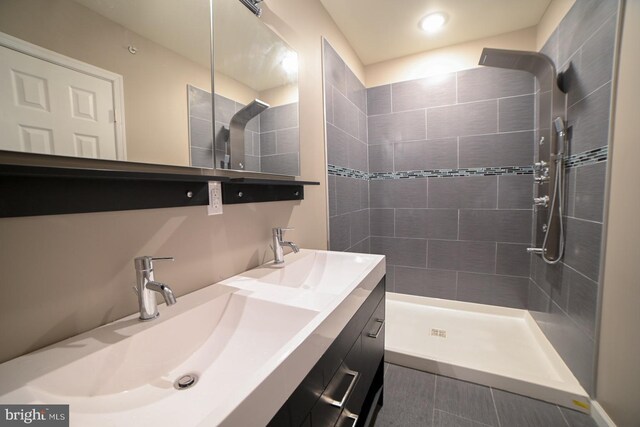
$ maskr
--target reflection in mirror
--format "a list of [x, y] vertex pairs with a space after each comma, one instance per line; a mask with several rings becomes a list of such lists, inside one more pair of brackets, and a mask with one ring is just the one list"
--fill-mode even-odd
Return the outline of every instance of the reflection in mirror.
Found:
[[[190, 159], [189, 124], [197, 117], [205, 123], [190, 130], [201, 140], [213, 144], [211, 96], [202, 96], [211, 91], [210, 0], [0, 0], [0, 150], [22, 151], [38, 153], [185, 166], [197, 163], [197, 159]], [[196, 166], [214, 167], [212, 162]]]
[[[238, 0], [213, 0], [214, 56], [214, 107], [215, 165], [220, 168], [295, 176], [299, 174], [298, 75], [298, 54]], [[204, 163], [209, 162], [202, 144], [192, 138], [191, 144], [192, 158], [202, 158]], [[192, 129], [192, 135], [198, 133], [196, 129]]]

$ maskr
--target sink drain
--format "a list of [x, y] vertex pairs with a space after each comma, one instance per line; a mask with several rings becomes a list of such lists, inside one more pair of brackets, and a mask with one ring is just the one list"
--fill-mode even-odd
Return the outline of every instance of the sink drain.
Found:
[[192, 387], [197, 381], [198, 377], [194, 374], [186, 374], [176, 380], [174, 384], [174, 387], [179, 390], [186, 389]]

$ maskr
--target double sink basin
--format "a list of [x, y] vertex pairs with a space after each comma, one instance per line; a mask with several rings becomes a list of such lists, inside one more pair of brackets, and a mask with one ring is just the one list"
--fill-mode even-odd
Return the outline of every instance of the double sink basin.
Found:
[[135, 314], [0, 365], [0, 404], [69, 404], [71, 425], [111, 426], [136, 425], [180, 426], [211, 425], [265, 425], [285, 401], [343, 328], [385, 273], [384, 257], [377, 255], [302, 250], [296, 254], [289, 254], [282, 265], [267, 264], [181, 297], [174, 306], [160, 306], [161, 316], [152, 322], [140, 322]]

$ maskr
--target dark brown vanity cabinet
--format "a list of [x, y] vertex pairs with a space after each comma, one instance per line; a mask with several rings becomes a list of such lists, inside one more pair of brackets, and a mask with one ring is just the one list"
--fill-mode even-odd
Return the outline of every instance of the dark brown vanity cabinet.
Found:
[[270, 422], [269, 426], [287, 427], [300, 426], [322, 427], [329, 426], [351, 427], [356, 426], [365, 426], [380, 398], [383, 385], [385, 294], [385, 277], [379, 283], [322, 357]]

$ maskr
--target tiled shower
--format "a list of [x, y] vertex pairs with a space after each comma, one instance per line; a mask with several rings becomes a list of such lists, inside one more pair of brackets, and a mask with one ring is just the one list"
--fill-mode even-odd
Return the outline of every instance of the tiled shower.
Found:
[[538, 92], [534, 77], [525, 72], [488, 68], [478, 68], [366, 89], [326, 41], [324, 45], [325, 88], [331, 249], [385, 254], [387, 258], [387, 291], [527, 309], [586, 390], [592, 392], [601, 239], [608, 142], [611, 87], [618, 1], [577, 1], [542, 50], [564, 74], [564, 84], [568, 92], [569, 151], [567, 160], [565, 221], [566, 231], [566, 252], [563, 262], [552, 266], [526, 252], [536, 234], [532, 201], [534, 193], [533, 168], [539, 136], [538, 108], [545, 95]]

